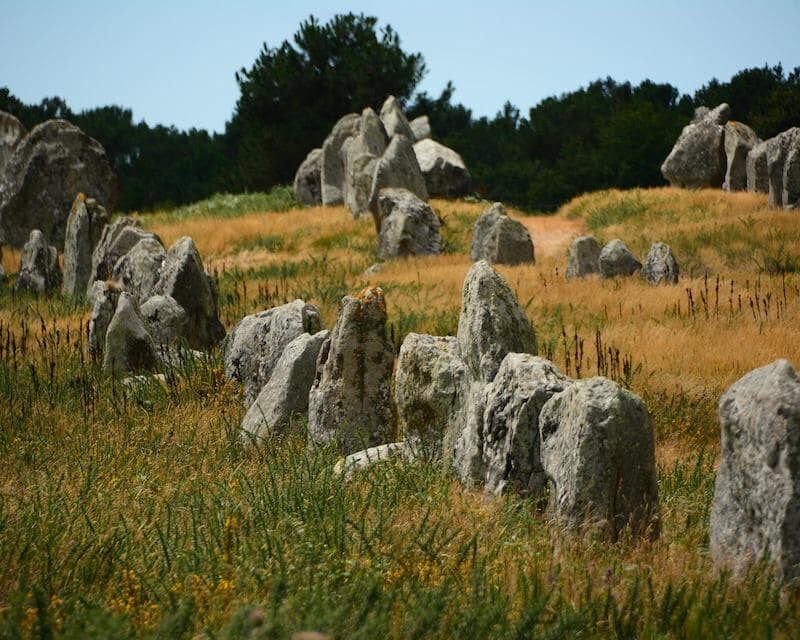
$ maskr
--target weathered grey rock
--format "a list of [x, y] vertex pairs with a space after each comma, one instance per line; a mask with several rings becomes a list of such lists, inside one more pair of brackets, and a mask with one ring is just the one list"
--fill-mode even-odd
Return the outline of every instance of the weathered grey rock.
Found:
[[453, 150], [431, 139], [427, 138], [415, 143], [414, 150], [420, 169], [424, 177], [427, 190], [430, 197], [455, 198], [468, 194], [473, 186], [470, 174], [461, 156]]
[[339, 460], [334, 467], [333, 472], [334, 477], [343, 477], [346, 481], [351, 479], [356, 473], [367, 469], [379, 463], [386, 462], [402, 458], [407, 456], [408, 452], [403, 442], [397, 442], [395, 443], [383, 444], [353, 453]]
[[22, 250], [20, 269], [14, 287], [14, 291], [29, 291], [40, 294], [59, 289], [62, 282], [62, 273], [58, 261], [58, 256], [56, 248], [49, 245], [43, 233], [37, 229], [30, 231], [29, 237]]
[[736, 574], [741, 574], [750, 563], [761, 560], [765, 556], [773, 562], [776, 572], [781, 579], [790, 580], [800, 576], [800, 382], [795, 368], [787, 360], [777, 360], [771, 364], [748, 373], [729, 388], [720, 399], [719, 416], [721, 427], [721, 459], [717, 475], [710, 521], [710, 551], [715, 562], [732, 568]]
[[135, 373], [156, 370], [159, 362], [155, 345], [140, 316], [135, 300], [130, 293], [122, 291], [119, 296], [116, 309], [106, 331], [103, 364], [103, 370], [116, 375], [126, 373]]
[[466, 414], [466, 424], [456, 438], [453, 453], [453, 471], [462, 485], [469, 489], [480, 486], [485, 481], [486, 469], [483, 455], [484, 445], [483, 421], [487, 398], [487, 386], [480, 380], [471, 379], [469, 386], [466, 404], [464, 410]]
[[287, 344], [274, 368], [273, 372], [244, 417], [241, 427], [243, 433], [248, 437], [264, 437], [280, 431], [288, 425], [293, 416], [306, 415], [308, 410], [309, 395], [315, 376], [317, 359], [323, 343], [330, 335], [328, 329], [313, 334], [303, 333]]
[[170, 296], [156, 295], [146, 300], [140, 307], [140, 314], [150, 335], [160, 352], [180, 344], [187, 334], [189, 325], [187, 314], [177, 301]]
[[234, 327], [226, 338], [223, 347], [223, 359], [226, 377], [240, 382], [243, 386], [243, 400], [248, 407], [253, 403], [260, 392], [269, 380], [286, 346], [303, 333], [316, 334], [323, 328], [319, 309], [299, 299], [292, 302], [257, 313], [245, 317]]
[[734, 121], [728, 121], [725, 125], [724, 144], [727, 166], [723, 189], [730, 191], [747, 190], [747, 157], [750, 150], [761, 141], [753, 130], [742, 123]]
[[357, 133], [343, 143], [341, 151], [344, 164], [343, 197], [345, 205], [349, 208], [354, 217], [358, 218], [368, 210], [370, 197], [372, 192], [375, 168], [380, 157], [386, 149], [388, 141], [383, 124], [380, 119], [371, 108], [365, 108], [361, 115]]
[[114, 267], [119, 259], [129, 251], [142, 239], [151, 237], [160, 240], [156, 235], [142, 229], [140, 221], [126, 217], [122, 217], [116, 220], [111, 224], [104, 227], [92, 254], [91, 269], [87, 284], [87, 298], [95, 280], [106, 280], [111, 278]]
[[546, 480], [540, 459], [539, 414], [545, 402], [571, 384], [570, 380], [558, 372], [552, 362], [529, 354], [509, 353], [504, 359], [493, 382], [487, 386], [485, 407], [483, 417], [483, 458], [485, 470], [485, 490], [498, 495], [510, 490], [521, 495], [538, 497], [544, 495], [546, 488]]
[[218, 317], [217, 291], [212, 278], [204, 271], [201, 258], [191, 238], [185, 236], [180, 238], [169, 248], [161, 266], [159, 278], [153, 289], [153, 294], [170, 295], [185, 310], [188, 318], [187, 343], [190, 348], [204, 350], [212, 347], [225, 337], [225, 331]]
[[587, 275], [594, 274], [599, 272], [599, 260], [601, 249], [600, 245], [594, 236], [589, 235], [576, 238], [571, 244], [568, 251], [568, 259], [565, 275], [568, 280], [586, 277]]
[[770, 206], [788, 209], [794, 208], [800, 201], [800, 127], [794, 127], [777, 135], [766, 142], [767, 161], [767, 168], [769, 183], [769, 196], [768, 201]]
[[402, 135], [413, 142], [415, 137], [407, 119], [400, 107], [398, 102], [394, 96], [389, 96], [383, 104], [380, 113], [380, 118], [384, 126], [387, 136], [390, 138], [396, 135]]
[[311, 442], [320, 444], [333, 443], [345, 454], [394, 440], [395, 426], [395, 409], [391, 391], [391, 378], [394, 356], [392, 344], [386, 338], [386, 308], [383, 292], [378, 288], [366, 288], [357, 297], [345, 296], [342, 301], [336, 325], [323, 345], [317, 362], [316, 377], [309, 396], [309, 414], [308, 429]]
[[463, 285], [462, 302], [457, 336], [461, 356], [474, 379], [489, 383], [493, 380], [502, 361], [509, 352], [536, 354], [536, 337], [531, 324], [504, 278], [485, 261], [479, 261], [474, 264], [467, 275]]
[[471, 383], [466, 366], [460, 358], [457, 339], [453, 337], [437, 337], [423, 334], [409, 333], [400, 348], [395, 375], [395, 398], [400, 428], [406, 445], [415, 456], [430, 459], [440, 458], [446, 470], [452, 465], [455, 442], [466, 426], [467, 405]]
[[[0, 110], [0, 183], [5, 170], [5, 168], [14, 150], [23, 138], [27, 135], [27, 131], [23, 124], [13, 115]], [[0, 199], [2, 199], [2, 192], [0, 192]]]
[[420, 170], [410, 139], [402, 135], [394, 135], [385, 151], [375, 166], [372, 187], [369, 200], [369, 210], [377, 216], [377, 207], [378, 195], [383, 188], [403, 188], [408, 190], [424, 201], [428, 201], [428, 194], [424, 178]]
[[344, 167], [341, 152], [344, 141], [357, 133], [360, 119], [358, 114], [352, 113], [344, 116], [338, 121], [324, 142], [322, 149], [321, 169], [320, 173], [321, 183], [321, 196], [323, 205], [329, 206], [343, 204], [342, 186], [344, 178]]
[[477, 220], [474, 226], [470, 256], [473, 261], [485, 260], [491, 263], [512, 265], [516, 264], [535, 263], [534, 248], [533, 242], [528, 231], [522, 223], [507, 216], [503, 204], [497, 202], [485, 211]]
[[0, 189], [0, 242], [14, 246], [21, 246], [32, 229], [40, 229], [57, 248], [63, 247], [67, 218], [74, 199], [78, 193], [89, 193], [109, 211], [115, 205], [118, 190], [115, 177], [102, 146], [75, 126], [63, 120], [49, 120], [37, 126], [19, 142], [7, 162]]
[[625, 527], [629, 525], [633, 534], [658, 535], [658, 506], [653, 427], [647, 409], [638, 397], [606, 378], [592, 378], [577, 381], [552, 397], [541, 408], [539, 420], [542, 468], [554, 485], [551, 495], [551, 504], [557, 519], [568, 528], [596, 527], [599, 532], [615, 540]]
[[413, 135], [413, 140], [420, 141], [431, 137], [432, 133], [429, 118], [427, 115], [422, 115], [410, 121], [409, 125]]
[[80, 192], [74, 201], [66, 226], [64, 249], [64, 266], [63, 295], [85, 297], [92, 270], [92, 255], [104, 229], [108, 223], [108, 216], [104, 208], [93, 198], [88, 198]]
[[599, 271], [602, 278], [610, 278], [622, 276], [631, 276], [643, 266], [628, 249], [624, 243], [619, 239], [615, 239], [606, 244], [601, 251], [598, 261]]
[[657, 285], [662, 284], [677, 284], [679, 277], [679, 266], [670, 246], [664, 243], [656, 242], [651, 245], [640, 274], [642, 278], [651, 284]]
[[322, 204], [321, 185], [322, 149], [319, 148], [311, 150], [299, 167], [295, 175], [293, 186], [294, 196], [299, 203], [309, 206], [317, 206]]
[[747, 183], [747, 191], [752, 192], [769, 193], [769, 177], [767, 165], [767, 141], [757, 143], [749, 152], [746, 161]]
[[696, 123], [701, 122], [706, 119], [711, 110], [706, 106], [700, 106], [695, 108], [693, 118], [691, 122], [692, 124]]
[[440, 232], [440, 221], [429, 205], [410, 192], [404, 189], [383, 189], [378, 196], [378, 215], [381, 221], [378, 237], [378, 255], [380, 259], [385, 260], [401, 256], [439, 254], [442, 250], [442, 242]]
[[721, 187], [724, 180], [727, 166], [724, 144], [725, 133], [724, 126], [730, 114], [730, 108], [724, 103], [712, 111], [704, 112], [695, 111], [695, 120], [684, 128], [670, 153], [661, 166], [662, 175], [674, 186], [689, 188]]
[[159, 239], [154, 236], [148, 236], [141, 239], [126, 253], [118, 259], [112, 271], [112, 278], [120, 284], [122, 288], [133, 294], [139, 305], [152, 296], [160, 275], [160, 271], [167, 254]]
[[87, 297], [92, 309], [89, 325], [88, 346], [89, 353], [96, 360], [101, 359], [105, 346], [105, 340], [108, 327], [115, 313], [121, 290], [114, 284], [110, 284], [105, 281], [97, 280], [92, 284]]

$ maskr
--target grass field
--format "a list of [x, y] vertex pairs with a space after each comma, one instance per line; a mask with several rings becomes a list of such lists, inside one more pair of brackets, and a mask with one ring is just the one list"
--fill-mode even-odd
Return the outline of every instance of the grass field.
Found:
[[[644, 398], [656, 426], [663, 533], [659, 541], [614, 543], [566, 535], [520, 498], [493, 499], [465, 490], [431, 464], [377, 466], [347, 484], [332, 476], [333, 451], [307, 449], [301, 432], [253, 447], [242, 447], [237, 430], [244, 411], [237, 386], [223, 379], [219, 359], [169, 377], [167, 383], [130, 388], [104, 374], [83, 354], [88, 310], [63, 299], [0, 295], [0, 638], [286, 638], [301, 630], [316, 630], [335, 638], [793, 638], [800, 623], [800, 597], [792, 587], [779, 588], [761, 566], [737, 583], [713, 567], [708, 556], [708, 522], [718, 445], [716, 402], [725, 387], [749, 370], [783, 356], [800, 365], [800, 220], [795, 213], [766, 209], [766, 195], [666, 189], [599, 192], [578, 198], [550, 217], [512, 213], [530, 229], [536, 248], [536, 266], [500, 267], [537, 329], [541, 351], [572, 377], [608, 374]], [[229, 328], [243, 315], [299, 297], [320, 307], [327, 327], [333, 326], [340, 297], [373, 283], [386, 291], [391, 338], [398, 348], [407, 332], [455, 333], [473, 222], [487, 204], [432, 201], [444, 224], [445, 255], [385, 263], [374, 276], [363, 273], [375, 260], [375, 232], [371, 219], [353, 221], [343, 208], [294, 209], [285, 191], [270, 195], [226, 197], [142, 218], [168, 245], [183, 234], [192, 236], [219, 284], [222, 322]], [[591, 232], [603, 241], [619, 237], [642, 258], [653, 240], [671, 244], [685, 273], [677, 287], [649, 287], [637, 279], [564, 281], [565, 250], [573, 236]], [[6, 272], [17, 272], [18, 252], [4, 252]]]

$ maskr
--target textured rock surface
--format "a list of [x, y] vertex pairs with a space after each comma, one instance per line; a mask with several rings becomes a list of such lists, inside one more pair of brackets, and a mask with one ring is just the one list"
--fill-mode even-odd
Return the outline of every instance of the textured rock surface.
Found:
[[143, 230], [139, 221], [126, 217], [122, 217], [103, 228], [98, 242], [92, 254], [92, 264], [87, 286], [87, 298], [95, 280], [106, 280], [111, 278], [113, 269], [119, 258], [132, 249], [141, 239], [149, 237], [159, 238], [151, 233]]
[[208, 349], [218, 343], [226, 334], [218, 317], [217, 294], [213, 281], [204, 270], [200, 256], [191, 238], [185, 235], [176, 241], [169, 249], [161, 267], [159, 279], [153, 289], [153, 294], [168, 295], [175, 299], [186, 312], [188, 319], [187, 340], [188, 346], [194, 349]]
[[727, 166], [724, 145], [725, 132], [724, 126], [730, 113], [728, 106], [724, 103], [699, 119], [696, 111], [695, 121], [684, 127], [673, 148], [661, 167], [662, 175], [674, 186], [690, 188], [721, 187], [724, 180]]
[[599, 258], [601, 250], [600, 245], [593, 235], [577, 237], [571, 244], [568, 250], [568, 257], [565, 275], [567, 279], [573, 279], [587, 277], [585, 276], [599, 272]]
[[588, 526], [615, 540], [626, 525], [630, 525], [632, 533], [657, 535], [658, 492], [657, 488], [653, 428], [647, 409], [638, 397], [605, 378], [592, 378], [577, 381], [552, 397], [542, 407], [539, 419], [542, 467], [554, 486], [550, 501], [556, 517], [567, 529]]
[[401, 458], [405, 456], [407, 452], [403, 442], [396, 442], [376, 446], [350, 454], [336, 463], [333, 470], [333, 476], [338, 477], [343, 476], [345, 480], [349, 480], [356, 473], [367, 469], [379, 463]]
[[74, 199], [80, 192], [90, 194], [109, 211], [115, 203], [117, 196], [117, 182], [102, 146], [75, 126], [63, 120], [49, 120], [37, 126], [19, 142], [7, 162], [0, 189], [0, 242], [18, 247], [24, 242], [32, 229], [40, 229], [57, 248], [63, 247], [67, 219]]
[[149, 298], [140, 306], [140, 314], [148, 331], [159, 351], [178, 345], [184, 340], [188, 330], [188, 318], [185, 311], [174, 298], [169, 296], [157, 295]]
[[358, 218], [368, 210], [370, 198], [372, 191], [375, 168], [379, 158], [385, 152], [388, 141], [383, 125], [380, 119], [371, 108], [365, 108], [361, 115], [357, 134], [345, 141], [341, 149], [344, 165], [343, 198], [345, 204], [349, 209], [354, 217]]
[[652, 284], [677, 284], [679, 277], [679, 266], [670, 246], [664, 243], [658, 242], [652, 244], [646, 258], [640, 274], [643, 279]]
[[86, 293], [92, 270], [92, 255], [108, 222], [108, 216], [104, 208], [93, 198], [88, 198], [80, 192], [74, 201], [67, 222], [64, 247], [64, 267], [63, 290], [64, 295], [83, 297]]
[[264, 437], [279, 431], [289, 424], [292, 417], [296, 415], [306, 415], [308, 410], [309, 393], [315, 377], [317, 359], [323, 343], [329, 336], [330, 331], [324, 330], [313, 334], [303, 333], [287, 344], [274, 368], [273, 372], [244, 417], [241, 427], [243, 433], [250, 437]]
[[160, 275], [160, 271], [167, 254], [159, 239], [154, 236], [148, 236], [141, 239], [127, 252], [118, 259], [112, 271], [112, 278], [116, 281], [127, 291], [133, 294], [139, 305], [152, 296]]
[[144, 371], [151, 371], [157, 368], [159, 362], [155, 345], [140, 316], [133, 296], [126, 292], [122, 292], [119, 296], [115, 313], [106, 330], [103, 364], [103, 369], [114, 374], [133, 373]]
[[432, 131], [428, 115], [422, 115], [410, 121], [409, 125], [413, 134], [413, 138], [415, 141], [419, 141], [432, 137]]
[[481, 485], [485, 481], [486, 471], [483, 454], [484, 447], [483, 436], [483, 419], [487, 398], [486, 394], [487, 386], [482, 381], [471, 379], [468, 392], [468, 399], [465, 407], [466, 417], [466, 423], [456, 439], [453, 452], [453, 471], [463, 486], [467, 488], [473, 488]]
[[239, 381], [243, 386], [245, 403], [249, 408], [269, 379], [286, 346], [303, 333], [316, 334], [323, 328], [319, 309], [297, 298], [292, 302], [257, 313], [245, 317], [234, 327], [226, 338], [223, 347], [223, 359], [226, 377]]
[[395, 135], [402, 135], [413, 142], [416, 139], [407, 119], [394, 96], [389, 96], [383, 103], [380, 113], [380, 118], [384, 126], [387, 136], [390, 138]]
[[470, 174], [461, 156], [453, 150], [431, 139], [427, 138], [414, 143], [414, 151], [430, 197], [456, 198], [467, 194], [472, 190], [472, 182]]
[[105, 346], [105, 339], [108, 326], [115, 313], [121, 290], [115, 285], [109, 285], [106, 281], [98, 280], [92, 284], [87, 297], [92, 309], [89, 324], [88, 349], [94, 359], [99, 360], [102, 356]]
[[540, 459], [539, 414], [545, 402], [571, 384], [570, 380], [559, 373], [555, 366], [547, 360], [527, 354], [509, 353], [504, 359], [494, 380], [487, 388], [483, 421], [483, 455], [485, 471], [485, 490], [498, 495], [507, 491], [511, 491], [527, 496], [541, 496], [545, 494], [546, 480]]
[[472, 261], [485, 260], [491, 263], [502, 264], [511, 264], [534, 263], [534, 246], [529, 233], [523, 224], [510, 218], [506, 215], [504, 206], [499, 201], [483, 212], [474, 225], [470, 255]]
[[800, 127], [794, 127], [777, 135], [766, 142], [767, 169], [769, 184], [769, 206], [789, 209], [797, 206], [800, 201], [800, 141]]
[[311, 150], [299, 167], [295, 175], [293, 186], [295, 199], [300, 203], [309, 206], [314, 206], [322, 204], [321, 185], [322, 149], [319, 148]]
[[343, 143], [349, 138], [357, 133], [360, 119], [358, 114], [352, 113], [344, 116], [338, 121], [325, 141], [322, 148], [321, 169], [320, 173], [321, 183], [321, 196], [323, 205], [338, 205], [343, 203], [343, 193], [342, 188], [344, 177], [344, 166], [341, 151]]
[[767, 163], [767, 141], [756, 144], [747, 155], [746, 168], [747, 190], [751, 192], [769, 193], [769, 179]]
[[457, 339], [453, 337], [437, 337], [423, 334], [409, 333], [404, 340], [399, 353], [395, 377], [395, 397], [400, 428], [406, 445], [416, 456], [430, 459], [441, 458], [445, 469], [449, 469], [452, 463], [455, 442], [465, 427], [470, 381], [466, 366], [460, 358]]
[[394, 356], [392, 344], [386, 338], [386, 308], [383, 293], [379, 288], [366, 288], [356, 297], [346, 296], [341, 303], [336, 325], [320, 351], [315, 380], [309, 396], [309, 438], [315, 443], [335, 442], [341, 452], [345, 454], [394, 440], [395, 426], [395, 409], [391, 391], [391, 378]]
[[777, 574], [784, 580], [800, 577], [800, 380], [794, 367], [787, 360], [779, 360], [769, 365], [752, 371], [731, 386], [723, 395], [718, 406], [721, 429], [721, 459], [717, 476], [710, 522], [710, 550], [715, 562], [732, 568], [735, 573], [741, 573], [751, 562], [760, 560], [765, 554], [774, 563]]
[[[27, 131], [20, 121], [14, 116], [4, 111], [0, 111], [0, 182], [2, 182], [2, 177], [6, 166], [14, 150], [27, 133]], [[0, 192], [0, 200], [2, 197], [2, 192]]]
[[642, 268], [642, 265], [629, 250], [621, 240], [615, 239], [606, 244], [601, 251], [598, 261], [599, 271], [602, 278], [611, 278], [621, 276], [628, 276], [632, 275], [637, 271]]
[[440, 221], [429, 205], [411, 192], [404, 189], [383, 189], [378, 196], [378, 216], [380, 220], [380, 228], [378, 236], [378, 255], [380, 259], [385, 260], [401, 256], [439, 254], [442, 250], [442, 242], [440, 232]]
[[485, 261], [479, 261], [474, 264], [468, 273], [463, 285], [461, 309], [457, 336], [461, 356], [474, 379], [488, 382], [492, 381], [504, 357], [511, 352], [536, 354], [536, 338], [531, 324], [504, 278]]
[[378, 195], [383, 188], [401, 188], [409, 190], [422, 200], [428, 201], [428, 194], [424, 179], [418, 165], [411, 141], [407, 137], [400, 135], [394, 135], [385, 151], [375, 166], [372, 187], [369, 200], [369, 210], [377, 215], [377, 207]]
[[62, 283], [62, 273], [58, 261], [58, 256], [56, 248], [49, 245], [43, 233], [37, 229], [30, 231], [29, 237], [22, 250], [20, 270], [14, 286], [14, 291], [29, 291], [39, 294], [59, 289]]
[[754, 131], [748, 126], [736, 121], [730, 121], [725, 124], [724, 131], [724, 147], [726, 158], [726, 171], [723, 189], [730, 191], [747, 190], [747, 157], [750, 150], [761, 141]]

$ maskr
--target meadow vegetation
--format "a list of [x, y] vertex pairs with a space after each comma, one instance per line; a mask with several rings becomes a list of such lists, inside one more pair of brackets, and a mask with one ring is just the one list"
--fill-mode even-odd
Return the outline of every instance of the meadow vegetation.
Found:
[[[495, 500], [466, 490], [432, 464], [388, 464], [373, 468], [346, 484], [332, 475], [335, 452], [306, 447], [301, 420], [290, 435], [244, 447], [237, 431], [244, 412], [238, 387], [224, 378], [218, 354], [208, 363], [168, 372], [166, 382], [127, 386], [105, 374], [85, 353], [87, 310], [79, 303], [0, 292], [0, 621], [0, 638], [285, 638], [302, 629], [314, 629], [338, 638], [557, 638], [794, 638], [800, 618], [798, 591], [777, 585], [760, 565], [738, 582], [713, 567], [708, 554], [708, 522], [718, 450], [717, 401], [724, 388], [749, 370], [782, 356], [800, 364], [800, 230], [795, 213], [767, 209], [766, 195], [664, 189], [588, 193], [547, 216], [510, 212], [528, 227], [536, 244], [536, 266], [499, 267], [537, 328], [540, 350], [570, 376], [608, 375], [643, 396], [656, 427], [662, 535], [656, 542], [606, 541], [564, 534], [528, 501], [510, 496]], [[333, 326], [340, 297], [373, 283], [386, 291], [390, 337], [398, 349], [407, 332], [455, 333], [473, 223], [487, 203], [432, 201], [443, 223], [444, 256], [396, 260], [364, 275], [376, 259], [373, 220], [353, 220], [344, 208], [293, 208], [282, 193], [222, 197], [141, 218], [168, 245], [182, 235], [191, 235], [219, 285], [221, 318], [228, 329], [245, 314], [300, 297], [320, 307], [326, 326]], [[685, 272], [678, 286], [653, 288], [636, 279], [564, 281], [565, 251], [571, 239], [588, 232], [605, 241], [618, 237], [642, 257], [654, 240], [671, 244]], [[15, 273], [19, 254], [6, 251], [4, 267]]]

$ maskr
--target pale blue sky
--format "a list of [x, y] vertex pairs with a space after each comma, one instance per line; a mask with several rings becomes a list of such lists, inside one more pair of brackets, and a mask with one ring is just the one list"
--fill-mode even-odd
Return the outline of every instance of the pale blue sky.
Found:
[[117, 0], [0, 0], [0, 84], [28, 103], [52, 95], [63, 96], [74, 110], [113, 103], [132, 108], [135, 120], [222, 131], [238, 95], [234, 71], [252, 64], [265, 40], [271, 47], [292, 36], [302, 20], [313, 14], [324, 21], [336, 13], [363, 12], [378, 17], [398, 30], [405, 50], [422, 52], [430, 69], [420, 88], [437, 96], [449, 79], [456, 85], [455, 99], [470, 107], [476, 115], [493, 115], [507, 99], [525, 112], [544, 97], [575, 89], [605, 75], [636, 83], [645, 78], [671, 83], [689, 94], [713, 76], [724, 80], [744, 67], [782, 62], [786, 70], [800, 65], [800, 0], [759, 0], [634, 2], [629, 0], [542, 2], [511, 0], [442, 2], [414, 0], [335, 3], [320, 0], [297, 2], [234, 0], [224, 3], [205, 0], [139, 0], [130, 3]]

